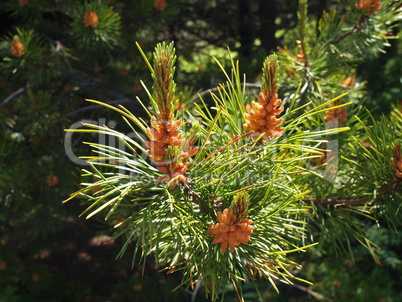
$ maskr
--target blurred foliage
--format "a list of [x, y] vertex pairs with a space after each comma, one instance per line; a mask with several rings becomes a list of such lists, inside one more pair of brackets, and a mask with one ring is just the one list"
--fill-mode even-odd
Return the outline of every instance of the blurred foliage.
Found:
[[[386, 114], [391, 110], [392, 106], [396, 101], [400, 102], [402, 99], [402, 91], [401, 87], [402, 79], [402, 39], [399, 39], [394, 42], [385, 54], [381, 54], [378, 58], [369, 58], [359, 65], [358, 74], [362, 81], [366, 81], [367, 85], [367, 106], [370, 108], [376, 108], [375, 113], [380, 114]], [[394, 28], [394, 34], [399, 36], [402, 29], [401, 26]], [[381, 77], [377, 76], [381, 73]]]
[[[148, 70], [135, 46], [137, 40], [149, 58], [157, 42], [174, 40], [178, 53], [177, 75], [178, 95], [190, 105], [197, 97], [196, 93], [209, 89], [226, 80], [212, 56], [216, 57], [225, 70], [230, 67], [226, 46], [230, 49], [234, 58], [240, 60], [241, 70], [253, 84], [260, 79], [261, 65], [266, 55], [279, 46], [285, 47], [300, 76], [307, 67], [295, 59], [300, 49], [296, 41], [301, 33], [297, 19], [298, 1], [259, 0], [245, 1], [204, 1], [200, 0], [132, 1], [111, 0], [97, 1], [3, 0], [0, 4], [0, 289], [0, 301], [205, 301], [203, 284], [197, 284], [195, 291], [187, 291], [184, 287], [172, 292], [182, 278], [181, 273], [170, 274], [158, 273], [151, 257], [143, 267], [131, 268], [133, 258], [128, 254], [114, 261], [124, 243], [123, 239], [111, 240], [112, 233], [104, 220], [85, 221], [79, 217], [82, 205], [60, 203], [79, 187], [79, 168], [66, 157], [64, 142], [64, 129], [81, 120], [109, 123], [120, 120], [120, 115], [84, 101], [88, 97], [122, 105], [141, 116], [147, 116], [144, 110], [135, 100], [137, 96], [145, 101], [148, 95], [139, 81], [150, 82]], [[384, 227], [368, 223], [364, 230], [370, 240], [382, 248], [376, 252], [381, 266], [375, 264], [369, 251], [359, 244], [351, 243], [354, 258], [340, 256], [332, 241], [324, 238], [308, 253], [293, 256], [293, 260], [303, 264], [303, 269], [293, 271], [298, 277], [312, 281], [314, 285], [299, 284], [280, 286], [280, 294], [276, 294], [270, 282], [258, 281], [263, 299], [278, 301], [401, 301], [402, 235], [381, 221], [376, 221]], [[365, 96], [365, 103], [369, 109], [378, 108], [373, 113], [376, 119], [382, 114], [388, 114], [392, 108], [399, 110], [397, 102], [401, 101], [402, 63], [402, 39], [390, 40], [391, 46], [383, 48], [385, 52], [375, 57], [371, 48], [363, 48], [364, 60], [354, 60], [361, 55], [347, 56], [349, 68], [338, 73], [336, 59], [321, 55], [323, 51], [347, 52], [354, 39], [344, 39], [344, 48], [320, 44], [326, 33], [318, 19], [324, 11], [334, 7], [351, 29], [361, 16], [355, 8], [348, 10], [335, 1], [310, 0], [307, 21], [307, 51], [312, 59], [329, 68], [321, 68], [309, 74], [308, 88], [300, 91], [306, 95], [321, 95], [323, 86], [332, 97], [345, 90], [339, 85], [335, 87], [314, 85], [323, 79], [333, 83], [336, 76], [341, 83], [349, 74], [356, 74], [356, 85], [349, 91], [351, 100]], [[292, 94], [300, 83], [306, 83], [303, 75], [299, 80], [282, 86], [280, 93], [288, 105], [292, 102]], [[90, 148], [81, 144], [83, 136], [74, 136], [71, 143], [74, 154], [86, 154]], [[98, 25], [94, 28], [83, 24], [84, 13], [90, 10], [98, 15]], [[243, 290], [245, 301], [259, 301], [251, 284], [245, 284]], [[24, 44], [23, 55], [11, 52], [11, 46], [16, 41]], [[236, 301], [235, 289], [228, 284], [225, 301]], [[131, 131], [123, 122], [113, 124], [119, 131]], [[336, 26], [328, 12], [323, 22]], [[356, 144], [350, 137], [339, 137], [349, 144]], [[319, 229], [312, 228], [311, 237], [320, 235]], [[393, 34], [398, 36], [400, 29], [395, 26]], [[363, 126], [354, 120], [354, 124], [359, 130]], [[388, 10], [378, 16], [386, 19]], [[386, 123], [381, 126], [384, 132], [388, 129]], [[353, 8], [354, 1], [341, 1], [346, 2]], [[96, 141], [97, 136], [84, 138]], [[364, 31], [360, 41], [366, 41]], [[357, 113], [359, 104], [354, 104]]]

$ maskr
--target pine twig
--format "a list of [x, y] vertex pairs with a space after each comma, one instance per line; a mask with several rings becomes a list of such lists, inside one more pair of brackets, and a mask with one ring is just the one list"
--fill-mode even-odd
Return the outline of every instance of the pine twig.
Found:
[[329, 205], [340, 205], [353, 206], [362, 205], [368, 202], [368, 198], [342, 198], [338, 199], [328, 198], [324, 199], [316, 198], [312, 200], [303, 200], [306, 202], [312, 202], [316, 204]]
[[238, 301], [238, 302], [242, 302], [243, 300], [236, 284], [236, 283], [232, 277], [231, 279], [232, 283], [234, 287]]
[[[357, 206], [366, 204], [371, 199], [364, 197], [360, 197], [362, 198], [341, 198], [337, 199], [331, 198], [322, 199], [318, 198], [312, 199], [308, 199], [302, 200], [305, 202], [312, 202], [316, 204], [328, 205], [333, 206], [339, 205], [350, 206]], [[392, 194], [396, 188], [398, 188], [399, 184], [401, 183], [402, 179], [396, 179], [391, 182], [383, 185], [381, 186], [382, 192], [381, 192], [376, 196], [376, 200], [385, 195], [390, 193]]]
[[320, 294], [315, 292], [309, 288], [303, 286], [298, 284], [293, 283], [293, 284], [290, 285], [296, 288], [309, 294], [318, 300], [324, 300], [326, 299], [325, 296], [324, 296]]
[[360, 19], [358, 24], [357, 24], [350, 30], [346, 32], [341, 36], [335, 40], [334, 39], [333, 44], [336, 44], [340, 42], [353, 33], [361, 29], [363, 25], [369, 18], [370, 17], [366, 16], [361, 19]]
[[27, 86], [22, 87], [15, 91], [5, 99], [4, 100], [0, 105], [0, 108], [2, 108], [8, 103], [16, 97], [21, 94], [25, 92], [29, 87], [29, 85], [25, 85]]

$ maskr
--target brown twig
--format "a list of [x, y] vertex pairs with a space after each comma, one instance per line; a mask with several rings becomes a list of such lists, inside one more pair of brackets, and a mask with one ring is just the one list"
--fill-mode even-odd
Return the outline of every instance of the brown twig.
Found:
[[342, 205], [353, 206], [362, 205], [370, 201], [366, 198], [344, 198], [338, 199], [328, 198], [324, 199], [316, 198], [315, 199], [309, 200], [303, 200], [306, 202], [312, 202], [316, 204], [329, 205]]
[[231, 280], [233, 284], [236, 294], [238, 301], [239, 302], [243, 301], [241, 297], [240, 293], [235, 282], [233, 278], [231, 278]]
[[369, 18], [370, 17], [366, 16], [361, 19], [360, 19], [358, 24], [357, 24], [350, 30], [346, 32], [341, 36], [333, 42], [333, 44], [337, 44], [338, 43], [353, 33], [361, 29], [363, 25]]
[[[319, 204], [333, 206], [339, 205], [350, 206], [354, 206], [363, 205], [369, 202], [370, 198], [364, 197], [360, 197], [362, 198], [340, 198], [338, 199], [332, 198], [321, 199], [319, 198], [302, 200], [305, 202], [312, 202], [315, 204]], [[393, 194], [395, 189], [399, 187], [399, 185], [402, 180], [402, 179], [394, 179], [393, 181], [387, 184], [385, 184], [381, 186], [382, 192], [381, 192], [375, 197], [375, 201], [376, 200], [383, 196], [387, 194]]]
[[0, 109], [1, 108], [3, 107], [13, 99], [19, 95], [25, 92], [29, 87], [29, 85], [25, 85], [27, 86], [22, 87], [15, 91], [5, 99], [4, 100], [0, 105]]
[[232, 144], [236, 142], [250, 134], [250, 132], [247, 133], [240, 136], [237, 136], [237, 135], [228, 143], [224, 146], [217, 150], [207, 157], [200, 162], [198, 163], [200, 164], [213, 157], [218, 153], [220, 152]]
[[326, 297], [320, 294], [315, 292], [309, 288], [298, 284], [293, 283], [295, 284], [291, 284], [291, 286], [292, 286], [311, 295], [318, 300], [321, 301], [326, 299]]

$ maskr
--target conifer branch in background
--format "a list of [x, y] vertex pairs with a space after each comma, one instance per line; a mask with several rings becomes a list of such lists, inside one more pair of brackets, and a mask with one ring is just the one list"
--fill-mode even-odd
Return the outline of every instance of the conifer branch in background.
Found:
[[[100, 177], [100, 181], [84, 184], [85, 188], [72, 195], [73, 198], [100, 185], [105, 195], [88, 197], [92, 203], [86, 211], [92, 211], [88, 217], [98, 214], [106, 208], [111, 208], [106, 218], [117, 212], [128, 196], [141, 202], [141, 206], [133, 210], [125, 223], [115, 226], [122, 229], [115, 237], [128, 233], [127, 242], [121, 253], [132, 240], [136, 241], [135, 256], [141, 248], [142, 259], [152, 253], [157, 264], [170, 272], [183, 271], [182, 285], [188, 288], [201, 281], [205, 283], [205, 292], [214, 300], [218, 299], [220, 288], [231, 282], [239, 299], [243, 299], [241, 282], [246, 279], [255, 281], [257, 274], [267, 278], [276, 289], [275, 279], [289, 284], [299, 279], [288, 269], [296, 264], [287, 257], [290, 252], [303, 251], [315, 244], [316, 236], [331, 242], [339, 253], [349, 253], [353, 260], [352, 242], [358, 242], [370, 252], [375, 261], [379, 262], [376, 252], [378, 248], [367, 236], [360, 219], [375, 220], [385, 212], [395, 208], [399, 196], [400, 152], [398, 145], [393, 149], [380, 145], [395, 139], [380, 129], [386, 124], [373, 122], [373, 128], [345, 107], [353, 102], [339, 102], [344, 95], [326, 101], [327, 95], [356, 86], [354, 76], [341, 74], [355, 62], [359, 52], [358, 46], [352, 48], [348, 41], [353, 35], [364, 30], [371, 17], [381, 13], [378, 3], [358, 2], [353, 9], [359, 26], [343, 33], [337, 32], [339, 38], [333, 42], [333, 30], [340, 30], [342, 23], [335, 12], [325, 14], [316, 30], [307, 17], [307, 0], [299, 3], [298, 39], [292, 52], [285, 48], [279, 54], [287, 76], [279, 79], [278, 55], [270, 55], [263, 63], [261, 89], [257, 100], [247, 104], [245, 90], [241, 88], [240, 71], [231, 57], [231, 77], [218, 62], [228, 82], [217, 89], [218, 94], [210, 93], [215, 106], [210, 108], [203, 102], [192, 111], [184, 110], [182, 116], [198, 127], [197, 139], [194, 132], [186, 131], [175, 110], [178, 103], [174, 78], [176, 57], [173, 44], [160, 43], [155, 48], [152, 67], [144, 52], [139, 48], [153, 78], [152, 93], [147, 92], [153, 112], [148, 112], [151, 125], [147, 127], [130, 112], [107, 105], [132, 120], [149, 137], [144, 142], [149, 161], [141, 160], [137, 154], [141, 146], [127, 140], [125, 136], [104, 127], [87, 126], [118, 137], [133, 148], [135, 155], [112, 160], [130, 165], [132, 174], [128, 177], [114, 172], [109, 176], [95, 168], [104, 156], [111, 157], [113, 153], [107, 146], [91, 144], [101, 156], [89, 157], [95, 172], [85, 171], [86, 175]], [[147, 173], [156, 181], [151, 185], [136, 180], [133, 186], [129, 178]], [[316, 164], [318, 157], [325, 170], [323, 176], [305, 166], [305, 162]], [[291, 96], [284, 94], [284, 106], [278, 94], [280, 80], [287, 90], [296, 87]], [[358, 152], [363, 136], [370, 141], [371, 147]], [[307, 230], [311, 231], [312, 244], [304, 244]], [[382, 49], [375, 40], [372, 45], [375, 52]], [[144, 201], [138, 193], [144, 191], [149, 194]], [[335, 137], [340, 146], [334, 146], [330, 140]], [[390, 219], [390, 224], [398, 224], [399, 218]], [[108, 164], [109, 168], [116, 170], [119, 164]], [[385, 134], [375, 141], [374, 133]], [[245, 179], [244, 175], [254, 175], [254, 180]], [[324, 43], [316, 47], [311, 47], [321, 39]], [[350, 137], [343, 134], [345, 130], [351, 131]], [[359, 140], [357, 147], [352, 144], [352, 140]], [[322, 143], [325, 147], [324, 154], [320, 153]], [[198, 140], [201, 147], [192, 147]], [[323, 55], [334, 60], [322, 60]], [[315, 130], [325, 124], [325, 130]], [[286, 110], [284, 117], [277, 117]], [[384, 203], [391, 196], [392, 202]]]
[[[286, 298], [290, 295], [282, 286], [290, 285], [323, 300], [355, 299], [359, 300], [393, 298], [401, 277], [397, 274], [401, 264], [397, 251], [400, 237], [396, 232], [402, 226], [402, 156], [401, 152], [402, 110], [398, 104], [400, 59], [395, 53], [382, 58], [392, 59], [376, 67], [374, 86], [381, 86], [381, 98], [369, 97], [360, 65], [387, 51], [391, 39], [396, 39], [402, 15], [401, 2], [392, 0], [340, 0], [341, 5], [327, 2], [329, 11], [311, 13], [318, 2], [300, 0], [298, 6], [286, 1], [275, 1], [276, 41], [282, 45], [278, 52], [267, 56], [263, 38], [265, 13], [253, 8], [264, 6], [262, 2], [248, 8], [259, 17], [250, 19], [247, 25], [253, 32], [249, 50], [243, 43], [243, 27], [232, 17], [245, 13], [237, 2], [195, 0], [185, 4], [177, 0], [133, 1], [81, 1], [5, 0], [0, 3], [1, 15], [11, 22], [0, 42], [0, 184], [0, 230], [5, 234], [0, 240], [0, 289], [8, 300], [45, 300], [56, 295], [62, 300], [125, 301], [141, 290], [156, 289], [135, 297], [151, 300], [153, 292], [175, 301], [180, 297], [204, 300], [270, 300], [277, 291]], [[74, 220], [78, 212], [97, 223]], [[252, 59], [244, 67], [237, 58], [249, 57], [252, 49]], [[376, 101], [386, 115], [370, 109]], [[354, 262], [364, 266], [364, 275], [350, 264]], [[111, 260], [116, 247], [121, 247], [116, 263]], [[392, 85], [378, 79], [379, 70]], [[394, 103], [390, 113], [386, 112], [391, 98]], [[97, 272], [80, 284], [92, 269]], [[399, 41], [391, 51], [396, 53], [401, 46]], [[80, 179], [75, 162], [82, 166]], [[56, 202], [63, 199], [69, 204], [62, 205]], [[105, 235], [93, 239], [100, 230]], [[135, 40], [139, 51], [132, 51]], [[62, 132], [67, 128], [63, 146]], [[200, 86], [204, 91], [193, 95]]]

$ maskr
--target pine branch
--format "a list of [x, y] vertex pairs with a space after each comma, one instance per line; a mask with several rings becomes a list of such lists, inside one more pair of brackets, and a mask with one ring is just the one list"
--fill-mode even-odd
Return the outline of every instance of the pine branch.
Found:
[[312, 202], [316, 204], [320, 204], [324, 205], [333, 206], [339, 205], [352, 206], [362, 205], [368, 202], [370, 200], [366, 198], [339, 198], [341, 199], [328, 198], [324, 199], [316, 198], [314, 199], [305, 199], [302, 201], [307, 202]]
[[300, 44], [303, 56], [304, 62], [305, 72], [305, 76], [307, 76], [309, 67], [309, 59], [307, 55], [306, 34], [305, 30], [306, 31], [307, 13], [307, 0], [299, 0], [299, 7], [298, 16], [299, 22], [298, 27], [300, 40]]
[[6, 103], [8, 103], [16, 97], [23, 93], [29, 88], [29, 84], [28, 84], [25, 86], [20, 88], [15, 91], [10, 95], [6, 98], [4, 100], [0, 105], [0, 108], [2, 108], [8, 104]]
[[365, 16], [360, 19], [360, 20], [353, 28], [343, 34], [343, 35], [336, 39], [331, 42], [332, 44], [336, 44], [340, 42], [346, 38], [350, 35], [362, 29], [365, 23], [370, 17], [369, 16]]
[[318, 293], [314, 291], [307, 287], [303, 286], [299, 284], [294, 283], [290, 285], [300, 290], [309, 294], [319, 301], [326, 300], [326, 298], [325, 296]]
[[[335, 206], [339, 205], [346, 206], [359, 206], [368, 203], [372, 199], [365, 197], [359, 198], [330, 198], [322, 199], [318, 198], [312, 199], [303, 199], [304, 202], [312, 202], [315, 204], [320, 204], [330, 206]], [[399, 186], [402, 181], [402, 179], [398, 178], [387, 184], [381, 185], [381, 192], [375, 196], [375, 200], [390, 194], [394, 194], [395, 190], [399, 189]]]

